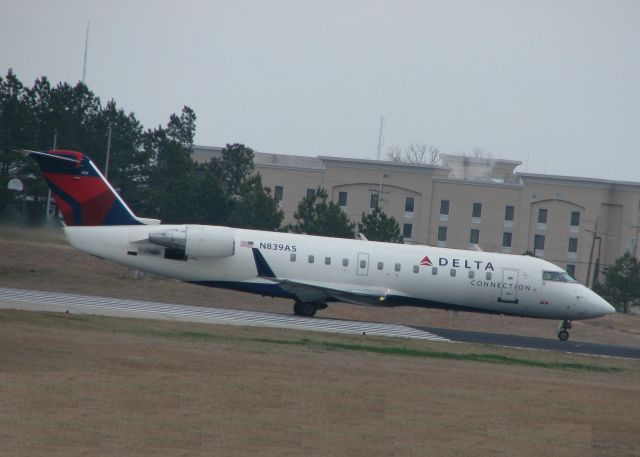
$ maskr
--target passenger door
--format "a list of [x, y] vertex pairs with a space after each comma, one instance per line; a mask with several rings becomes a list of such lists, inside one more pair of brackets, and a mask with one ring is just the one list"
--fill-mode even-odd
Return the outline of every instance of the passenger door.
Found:
[[499, 302], [514, 303], [518, 304], [517, 291], [519, 275], [519, 271], [514, 269], [502, 269], [502, 286], [500, 296], [498, 299]]

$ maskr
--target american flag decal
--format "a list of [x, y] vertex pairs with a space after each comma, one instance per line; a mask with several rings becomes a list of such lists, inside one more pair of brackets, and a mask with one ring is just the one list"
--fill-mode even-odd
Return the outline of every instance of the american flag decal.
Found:
[[240, 248], [241, 247], [253, 248], [254, 242], [252, 241], [246, 241], [242, 240], [240, 244]]
[[420, 265], [425, 266], [432, 266], [432, 263], [428, 256], [424, 256], [420, 263]]

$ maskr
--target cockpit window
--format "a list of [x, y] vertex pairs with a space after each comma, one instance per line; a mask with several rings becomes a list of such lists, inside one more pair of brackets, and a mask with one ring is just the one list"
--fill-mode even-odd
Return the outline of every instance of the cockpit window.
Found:
[[573, 283], [577, 281], [567, 273], [563, 271], [543, 271], [543, 281], [572, 282]]

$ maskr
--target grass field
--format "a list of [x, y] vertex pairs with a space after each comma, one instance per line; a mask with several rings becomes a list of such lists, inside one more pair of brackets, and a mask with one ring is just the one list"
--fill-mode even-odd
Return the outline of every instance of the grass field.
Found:
[[[0, 455], [177, 455], [494, 456], [498, 455], [539, 456], [640, 456], [640, 364], [635, 361], [471, 345], [321, 334], [258, 328], [248, 328], [0, 310]], [[56, 235], [5, 231], [0, 247], [0, 285], [263, 310], [290, 313], [290, 302], [199, 288], [159, 278], [133, 279], [125, 269], [73, 251]], [[480, 331], [507, 331], [538, 336], [554, 326], [545, 321], [479, 316], [449, 316], [445, 313], [410, 309], [372, 309], [348, 306], [329, 307], [334, 316], [438, 326], [465, 327]], [[638, 345], [638, 319], [627, 316], [612, 316], [602, 323], [577, 325], [574, 334], [588, 340]]]

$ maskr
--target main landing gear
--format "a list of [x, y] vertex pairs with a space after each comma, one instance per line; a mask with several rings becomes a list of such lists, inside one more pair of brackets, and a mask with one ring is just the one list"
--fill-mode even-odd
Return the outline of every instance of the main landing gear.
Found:
[[560, 326], [558, 330], [558, 338], [562, 341], [566, 341], [568, 340], [570, 335], [569, 334], [568, 330], [572, 328], [572, 322], [569, 320], [564, 320], [560, 325]]
[[313, 317], [317, 310], [327, 308], [327, 304], [324, 302], [306, 302], [296, 301], [294, 305], [294, 314], [301, 316], [308, 317]]

